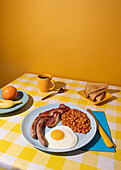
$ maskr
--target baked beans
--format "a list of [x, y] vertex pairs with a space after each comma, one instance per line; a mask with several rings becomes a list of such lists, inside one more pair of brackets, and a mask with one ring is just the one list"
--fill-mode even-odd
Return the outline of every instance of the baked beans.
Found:
[[83, 112], [77, 109], [70, 109], [69, 111], [62, 114], [61, 117], [61, 122], [64, 126], [68, 126], [69, 127], [75, 132], [81, 133], [85, 134], [90, 131], [91, 127], [90, 124], [90, 120], [87, 116], [86, 113]]

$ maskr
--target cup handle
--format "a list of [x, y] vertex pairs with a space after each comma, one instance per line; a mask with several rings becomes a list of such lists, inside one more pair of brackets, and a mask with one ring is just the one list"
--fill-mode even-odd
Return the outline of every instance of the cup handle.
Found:
[[52, 90], [55, 88], [55, 81], [53, 80], [50, 81], [53, 83], [53, 86], [49, 89]]

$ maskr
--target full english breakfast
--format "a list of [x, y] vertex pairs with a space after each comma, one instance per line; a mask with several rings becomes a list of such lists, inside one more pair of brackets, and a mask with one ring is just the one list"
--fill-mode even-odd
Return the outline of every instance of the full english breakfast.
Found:
[[[30, 134], [32, 138], [37, 139], [38, 139], [43, 146], [52, 148], [57, 149], [65, 149], [70, 148], [76, 145], [77, 141], [77, 136], [74, 132], [82, 133], [85, 134], [90, 131], [91, 127], [90, 124], [90, 120], [87, 116], [86, 114], [81, 111], [76, 109], [72, 109], [69, 107], [63, 104], [60, 104], [58, 108], [54, 108], [41, 113], [33, 120], [30, 130]], [[52, 129], [44, 135], [43, 130], [46, 126]], [[60, 118], [62, 125], [63, 126], [56, 126]]]
[[88, 98], [90, 98], [90, 100], [94, 102], [95, 101], [100, 101], [104, 99], [106, 94], [106, 91], [104, 91], [108, 88], [108, 84], [102, 83], [87, 83], [85, 88], [84, 91], [84, 96]]

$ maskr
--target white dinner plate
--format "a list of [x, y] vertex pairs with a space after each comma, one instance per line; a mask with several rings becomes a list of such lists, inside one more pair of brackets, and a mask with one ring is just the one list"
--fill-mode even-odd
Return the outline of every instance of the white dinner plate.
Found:
[[[68, 106], [72, 109], [77, 109], [87, 114], [88, 118], [90, 119], [91, 125], [91, 130], [86, 134], [78, 133], [76, 132], [77, 137], [78, 135], [78, 140], [77, 144], [73, 147], [68, 149], [54, 149], [47, 147], [43, 146], [39, 141], [38, 139], [33, 139], [30, 134], [30, 128], [33, 121], [39, 114], [40, 113], [54, 108], [58, 108], [60, 103], [55, 103], [57, 104], [50, 104], [39, 107], [33, 110], [26, 115], [23, 120], [21, 126], [21, 130], [23, 135], [27, 141], [35, 147], [41, 150], [49, 152], [67, 152], [72, 151], [78, 149], [82, 147], [91, 141], [95, 135], [96, 134], [97, 126], [95, 121], [91, 114], [89, 113], [85, 110], [79, 107], [72, 105], [65, 104]], [[51, 128], [46, 127], [45, 129], [45, 133], [49, 131]], [[59, 123], [55, 126], [64, 126], [61, 123], [61, 121], [59, 121]]]

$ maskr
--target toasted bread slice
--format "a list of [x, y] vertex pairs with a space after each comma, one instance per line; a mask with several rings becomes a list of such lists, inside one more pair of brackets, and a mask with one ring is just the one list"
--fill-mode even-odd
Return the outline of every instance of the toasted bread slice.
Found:
[[95, 92], [90, 94], [89, 96], [92, 101], [95, 101], [96, 97], [103, 93], [105, 91], [103, 90], [99, 90], [101, 91], [97, 91]]
[[90, 94], [104, 89], [108, 88], [108, 84], [100, 83], [88, 83], [87, 82], [86, 87], [84, 91], [84, 96], [90, 95]]
[[106, 92], [105, 91], [96, 97], [96, 101], [100, 101], [104, 99], [105, 97]]

